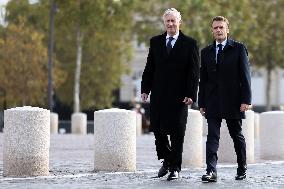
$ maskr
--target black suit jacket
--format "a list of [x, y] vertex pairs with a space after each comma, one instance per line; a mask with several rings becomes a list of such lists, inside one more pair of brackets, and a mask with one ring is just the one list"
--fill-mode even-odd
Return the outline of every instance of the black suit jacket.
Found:
[[168, 134], [177, 133], [184, 134], [188, 112], [188, 106], [183, 103], [184, 97], [189, 97], [196, 101], [199, 76], [199, 54], [197, 45], [195, 40], [185, 35], [180, 31], [178, 38], [170, 54], [167, 53], [166, 44], [166, 33], [151, 38], [149, 52], [146, 65], [142, 76], [141, 89], [141, 93], [145, 93], [149, 94], [151, 91], [150, 100], [150, 119], [151, 123], [150, 127], [150, 131], [160, 131]]
[[216, 65], [216, 55], [215, 42], [201, 50], [201, 57], [200, 80], [198, 98], [198, 103], [200, 108], [205, 108], [205, 117], [208, 118], [240, 119], [246, 118], [244, 112], [240, 112], [240, 103], [251, 104], [251, 84], [250, 69], [247, 50], [243, 44], [230, 39], [228, 39], [227, 43], [223, 49], [221, 56], [221, 60], [220, 64]]

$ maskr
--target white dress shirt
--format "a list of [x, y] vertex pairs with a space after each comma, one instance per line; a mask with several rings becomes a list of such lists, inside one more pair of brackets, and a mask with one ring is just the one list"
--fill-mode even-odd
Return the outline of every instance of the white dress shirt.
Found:
[[[171, 44], [172, 48], [173, 48], [175, 44], [177, 39], [178, 39], [179, 33], [178, 31], [173, 37], [174, 38], [171, 42]], [[166, 46], [168, 42], [170, 37], [171, 37], [171, 36], [167, 34], [166, 39]]]
[[222, 51], [225, 46], [227, 42], [227, 39], [225, 40], [221, 43], [218, 43], [216, 40], [216, 57], [215, 55], [216, 58], [215, 59], [217, 64], [217, 54], [219, 49], [218, 45], [221, 44], [222, 44]]

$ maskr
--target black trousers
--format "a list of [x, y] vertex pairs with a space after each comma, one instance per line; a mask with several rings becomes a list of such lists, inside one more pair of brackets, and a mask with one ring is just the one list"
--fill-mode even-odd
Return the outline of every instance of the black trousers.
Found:
[[183, 144], [184, 140], [184, 135], [174, 134], [170, 135], [170, 143], [168, 137], [168, 136], [159, 132], [154, 132], [155, 138], [155, 142], [158, 159], [163, 159], [169, 163], [170, 167], [170, 171], [176, 171], [180, 172], [181, 168], [182, 160]]
[[[222, 119], [216, 118], [209, 118], [207, 119], [208, 127], [208, 132], [206, 146], [206, 161], [207, 167], [206, 171], [208, 172], [213, 171], [217, 172], [216, 168], [218, 157], [217, 153], [219, 145], [220, 134], [220, 130]], [[226, 119], [226, 121], [229, 132], [230, 135], [233, 140], [235, 150], [237, 157], [237, 162], [239, 167], [243, 167], [246, 163], [246, 144], [245, 139], [242, 133], [242, 120], [240, 119]]]

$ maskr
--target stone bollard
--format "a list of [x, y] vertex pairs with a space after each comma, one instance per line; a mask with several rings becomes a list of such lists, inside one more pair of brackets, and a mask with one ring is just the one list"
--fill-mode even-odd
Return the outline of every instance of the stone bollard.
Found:
[[[229, 133], [225, 119], [224, 121], [223, 119], [220, 134], [220, 140], [218, 154], [218, 161], [222, 163], [236, 163], [237, 161], [237, 157], [235, 152], [234, 147], [233, 141]], [[245, 112], [247, 118], [242, 120], [242, 131], [246, 141], [246, 147], [247, 163], [254, 163], [254, 112], [250, 110]]]
[[111, 109], [102, 110], [94, 112], [94, 171], [136, 171], [136, 113], [133, 111], [113, 108]]
[[202, 125], [203, 129], [203, 136], [206, 136], [207, 138], [208, 130], [208, 125], [207, 121], [204, 116], [202, 116], [203, 122], [203, 127]]
[[185, 167], [191, 167], [189, 168], [196, 167], [201, 167], [202, 165], [202, 150], [203, 152], [202, 145], [203, 147], [202, 138], [203, 140], [202, 133], [203, 120], [202, 116], [199, 111], [190, 109], [189, 108], [188, 113], [187, 123], [184, 141], [183, 156], [183, 161], [182, 166]]
[[259, 118], [260, 120], [259, 116], [260, 117], [259, 113], [255, 113], [254, 116], [254, 127], [255, 131], [254, 129], [255, 139], [259, 139]]
[[134, 112], [136, 113], [136, 136], [141, 136], [142, 132], [142, 115], [139, 113]]
[[71, 117], [71, 133], [74, 134], [87, 134], [87, 114], [79, 112], [75, 113], [73, 113]]
[[58, 114], [56, 113], [51, 112], [50, 115], [50, 134], [58, 134]]
[[268, 112], [265, 112], [260, 114], [260, 131], [259, 135], [260, 147], [260, 157], [261, 159], [274, 160], [284, 160], [284, 139], [283, 135], [284, 131], [284, 111], [272, 111]]
[[49, 175], [49, 158], [50, 136], [50, 111], [48, 110], [36, 107], [25, 106], [23, 107], [18, 107], [9, 109], [4, 111], [4, 124], [5, 128], [4, 137], [3, 168], [3, 175], [10, 177], [19, 177], [40, 176]]

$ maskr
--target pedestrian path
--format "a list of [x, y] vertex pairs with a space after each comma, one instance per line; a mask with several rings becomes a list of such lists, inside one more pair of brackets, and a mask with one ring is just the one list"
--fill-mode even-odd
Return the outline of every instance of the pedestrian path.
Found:
[[[66, 188], [70, 189], [83, 188], [118, 188], [116, 189], [126, 188], [130, 189], [135, 188], [215, 188], [284, 188], [284, 161], [269, 161], [259, 160], [254, 164], [249, 164], [247, 173], [248, 177], [245, 181], [235, 181], [234, 177], [236, 173], [236, 165], [232, 164], [220, 164], [218, 167], [218, 183], [201, 183], [201, 175], [205, 173], [204, 168], [187, 169], [189, 168], [182, 169], [181, 178], [177, 180], [169, 182], [164, 178], [156, 178], [157, 172], [161, 164], [156, 158], [154, 139], [153, 135], [143, 135], [137, 138], [137, 172], [93, 172], [93, 135], [73, 135], [67, 134], [65, 135], [51, 135], [50, 160], [50, 175], [42, 177], [18, 178], [11, 178], [3, 177], [3, 154], [0, 152], [0, 188], [29, 188], [34, 189], [39, 188], [43, 189], [54, 188]], [[0, 151], [3, 152], [3, 132], [0, 135]]]

